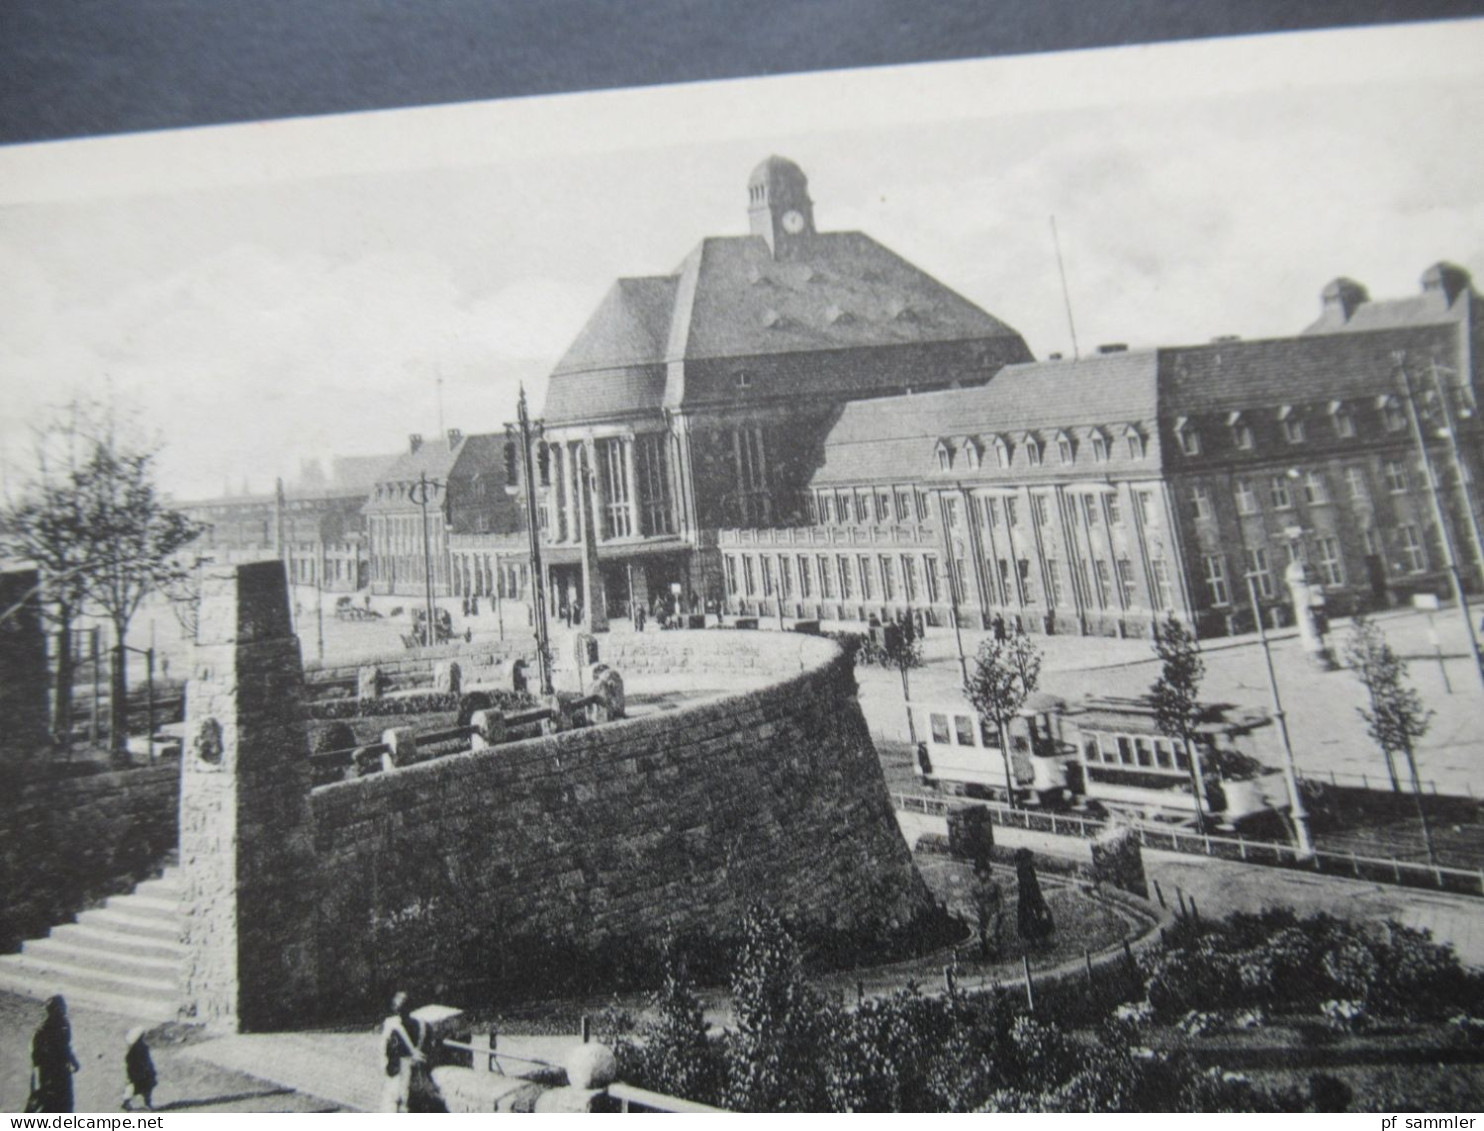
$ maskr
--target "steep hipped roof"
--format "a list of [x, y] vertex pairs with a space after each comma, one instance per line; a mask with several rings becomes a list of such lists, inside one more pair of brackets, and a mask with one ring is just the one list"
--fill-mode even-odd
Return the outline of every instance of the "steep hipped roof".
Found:
[[707, 238], [680, 267], [680, 287], [693, 293], [685, 323], [671, 326], [671, 360], [753, 356], [805, 350], [835, 350], [894, 344], [1018, 336], [1015, 331], [861, 232], [839, 232], [814, 235], [797, 258], [775, 261], [762, 237]]
[[[455, 443], [447, 436], [435, 436], [420, 443], [416, 449], [403, 453], [379, 473], [377, 483], [408, 485], [417, 481], [424, 473], [429, 478], [447, 482], [452, 478], [503, 472], [500, 451], [505, 437], [495, 434], [459, 436]], [[405, 509], [409, 504], [404, 492], [391, 494], [379, 499], [373, 492], [362, 513], [393, 509]]]
[[[861, 232], [801, 235], [787, 259], [775, 259], [761, 236], [715, 237], [702, 240], [671, 276], [618, 280], [551, 374], [543, 415], [549, 425], [611, 417], [694, 404], [703, 394], [687, 387], [687, 365], [699, 362], [829, 352], [839, 357], [851, 351], [975, 342], [986, 342], [979, 380], [1004, 363], [1031, 356], [1018, 333]], [[901, 354], [888, 366], [843, 366], [856, 375], [849, 388], [840, 388], [837, 361], [828, 394], [860, 397], [909, 383], [904, 377], [914, 359]], [[960, 378], [958, 372], [945, 376], [941, 364], [923, 359], [921, 384]], [[807, 394], [815, 390], [795, 382], [789, 392]]]
[[675, 275], [618, 279], [552, 372], [543, 415], [551, 422], [656, 410], [663, 401], [665, 352], [677, 282]]
[[1299, 402], [1309, 403], [1397, 391], [1395, 353], [1404, 352], [1415, 366], [1424, 364], [1435, 355], [1446, 364], [1457, 364], [1458, 335], [1445, 323], [1351, 333], [1302, 336], [1293, 338], [1218, 343], [1204, 346], [1162, 350], [1162, 411], [1167, 417]]
[[[1139, 422], [1152, 429], [1157, 409], [1158, 354], [1146, 352], [1094, 356], [1080, 361], [1057, 361], [1007, 366], [985, 386], [847, 403], [828, 434], [823, 463], [812, 478], [812, 485], [910, 481], [931, 473], [936, 468], [935, 451], [940, 439], [1000, 435], [1015, 437], [1036, 431], [1048, 445], [1058, 431]], [[980, 471], [962, 472], [965, 478], [1026, 478], [1024, 467], [1002, 472], [988, 458]], [[1158, 467], [1154, 436], [1150, 434], [1150, 467]], [[1048, 458], [1047, 475], [1056, 470]]]

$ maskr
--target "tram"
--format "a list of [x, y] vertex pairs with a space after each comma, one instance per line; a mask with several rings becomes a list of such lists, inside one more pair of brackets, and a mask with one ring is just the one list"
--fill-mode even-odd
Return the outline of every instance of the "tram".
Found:
[[[1152, 704], [1146, 699], [1093, 696], [1074, 704], [1040, 693], [1032, 698], [1008, 728], [1009, 750], [1003, 749], [995, 727], [982, 722], [968, 704], [909, 703], [918, 742], [916, 773], [921, 780], [944, 791], [1054, 809], [1074, 809], [1098, 815], [1120, 814], [1142, 821], [1190, 826], [1198, 822], [1191, 762], [1185, 745], [1160, 733]], [[1250, 824], [1289, 808], [1284, 776], [1246, 753], [1252, 735], [1272, 721], [1263, 711], [1212, 704], [1196, 729], [1196, 781], [1202, 791], [1204, 813], [1223, 829]]]

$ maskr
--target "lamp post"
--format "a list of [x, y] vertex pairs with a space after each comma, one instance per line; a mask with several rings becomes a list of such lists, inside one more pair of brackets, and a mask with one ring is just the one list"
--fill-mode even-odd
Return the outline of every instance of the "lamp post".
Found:
[[[520, 468], [524, 482], [524, 497], [527, 521], [533, 627], [536, 635], [538, 669], [542, 695], [549, 698], [553, 693], [543, 566], [541, 561], [540, 538], [532, 446], [533, 440], [539, 439], [543, 430], [542, 422], [530, 420], [524, 386], [520, 386], [518, 405], [518, 422], [506, 425], [506, 432], [511, 441], [519, 444]], [[507, 492], [514, 496], [522, 490], [519, 485], [507, 483]]]
[[1300, 855], [1306, 858], [1313, 856], [1313, 848], [1306, 810], [1302, 802], [1288, 727], [1273, 663], [1270, 645], [1263, 622], [1256, 585], [1256, 575], [1248, 571], [1245, 576], [1261, 649], [1263, 653], [1273, 707], [1273, 713], [1278, 725], [1284, 752], [1284, 774], [1291, 805], [1291, 813]]
[[424, 644], [430, 646], [436, 639], [432, 562], [428, 518], [428, 506], [432, 492], [446, 486], [442, 481], [427, 478], [426, 472], [421, 472], [417, 485], [413, 485], [409, 493], [410, 498], [421, 508], [425, 575], [426, 624], [424, 631]]
[[1406, 367], [1406, 354], [1398, 351], [1394, 356], [1397, 367], [1413, 435], [1421, 462], [1435, 521], [1437, 523], [1446, 566], [1473, 657], [1476, 675], [1484, 683], [1484, 661], [1475, 631], [1463, 581], [1438, 483], [1427, 451], [1425, 438], [1415, 400], [1411, 377]]

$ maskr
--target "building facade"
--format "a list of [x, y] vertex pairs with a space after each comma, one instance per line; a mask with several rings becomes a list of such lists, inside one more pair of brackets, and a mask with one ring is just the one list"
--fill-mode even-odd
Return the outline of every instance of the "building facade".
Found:
[[1347, 279], [1324, 288], [1322, 319], [1292, 339], [1236, 341], [1009, 366], [983, 386], [846, 405], [824, 440], [824, 457], [805, 486], [799, 508], [809, 521], [793, 528], [735, 528], [720, 533], [728, 609], [739, 614], [857, 619], [921, 612], [931, 623], [1008, 624], [1039, 632], [1134, 634], [1171, 612], [1207, 635], [1252, 629], [1252, 595], [1271, 624], [1291, 618], [1284, 571], [1299, 560], [1336, 611], [1385, 607], [1424, 591], [1447, 596], [1451, 553], [1468, 588], [1483, 588], [1476, 498], [1482, 444], [1474, 398], [1480, 328], [1477, 297], [1462, 270], [1442, 263], [1425, 272], [1421, 297], [1376, 304]]
[[552, 373], [543, 414], [544, 430], [537, 453], [553, 604], [576, 599], [588, 527], [596, 539], [604, 598], [613, 614], [663, 598], [692, 609], [720, 606], [727, 594], [717, 533], [724, 528], [792, 529], [805, 522], [805, 490], [823, 456], [825, 438], [845, 405], [860, 398], [984, 383], [1004, 365], [1030, 359], [1019, 334], [860, 232], [819, 232], [805, 175], [794, 163], [774, 156], [757, 167], [747, 183], [748, 236], [704, 238], [671, 275], [618, 280]]
[[452, 428], [444, 436], [426, 440], [418, 433], [409, 437], [408, 450], [383, 467], [369, 498], [362, 500], [367, 533], [370, 589], [373, 593], [422, 597], [429, 589], [429, 565], [433, 596], [461, 595], [472, 591], [475, 584], [474, 561], [461, 554], [456, 562], [450, 548], [455, 538], [491, 539], [492, 545], [518, 545], [519, 509], [508, 493], [503, 453], [505, 437], [494, 434], [466, 435]]

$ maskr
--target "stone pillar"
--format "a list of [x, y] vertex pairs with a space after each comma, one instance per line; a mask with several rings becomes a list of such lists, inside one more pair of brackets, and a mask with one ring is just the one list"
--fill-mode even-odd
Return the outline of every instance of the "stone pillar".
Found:
[[600, 543], [608, 539], [610, 532], [607, 520], [607, 508], [608, 500], [604, 482], [603, 457], [596, 441], [589, 440], [584, 443], [584, 458], [589, 474], [588, 482], [592, 493], [592, 505], [590, 510], [583, 516], [591, 521], [590, 529], [594, 532], [594, 540]]
[[564, 489], [564, 501], [568, 518], [566, 536], [567, 542], [578, 542], [582, 536], [581, 508], [579, 503], [580, 491], [580, 472], [576, 464], [576, 450], [573, 445], [564, 443], [561, 448]]
[[457, 661], [447, 660], [435, 663], [433, 669], [433, 691], [437, 694], [458, 694], [461, 690], [461, 669]]
[[194, 664], [187, 690], [186, 745], [182, 758], [181, 833], [183, 967], [181, 993], [185, 1018], [218, 1030], [245, 1031], [284, 1028], [300, 1020], [317, 996], [316, 874], [313, 839], [309, 747], [299, 711], [303, 679], [299, 642], [292, 634], [287, 583], [282, 561], [218, 567], [204, 575]]
[[606, 606], [606, 595], [599, 563], [596, 532], [601, 528], [596, 511], [599, 502], [592, 485], [597, 472], [590, 467], [585, 469], [578, 467], [579, 491], [582, 502], [584, 537], [583, 544], [581, 601], [583, 606], [582, 626], [587, 632], [596, 633], [608, 632], [609, 627]]
[[471, 725], [474, 729], [471, 739], [471, 748], [475, 750], [485, 749], [503, 743], [506, 739], [506, 724], [503, 712], [494, 709], [474, 712], [471, 718]]
[[636, 452], [637, 437], [631, 436], [623, 440], [624, 450], [624, 466], [628, 489], [627, 497], [632, 537], [637, 538], [642, 537], [640, 487], [637, 471]]

